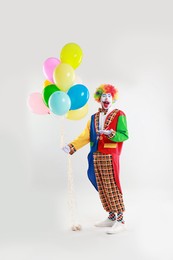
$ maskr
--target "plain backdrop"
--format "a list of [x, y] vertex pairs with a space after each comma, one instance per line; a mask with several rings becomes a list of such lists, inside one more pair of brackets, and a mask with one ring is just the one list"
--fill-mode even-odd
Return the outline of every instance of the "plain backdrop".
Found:
[[[0, 204], [0, 260], [31, 260], [78, 259], [139, 259], [173, 259], [172, 246], [173, 218], [173, 168], [172, 164], [173, 130], [172, 90], [173, 86], [173, 30], [172, 1], [109, 0], [105, 1], [91, 0], [86, 1], [78, 0], [13, 1], [7, 0], [0, 3], [0, 29], [1, 33], [0, 48]], [[89, 146], [83, 148], [71, 157], [74, 180], [75, 197], [78, 222], [83, 228], [81, 232], [71, 232], [70, 227], [70, 211], [68, 207], [68, 187], [67, 183], [68, 157], [61, 149], [62, 133], [65, 143], [72, 141], [84, 128], [91, 114], [95, 113], [98, 107], [93, 98], [94, 90], [102, 83], [114, 84], [119, 90], [119, 99], [115, 106], [124, 111], [127, 117], [130, 138], [124, 144], [121, 160], [121, 180], [126, 208], [125, 216], [127, 232], [111, 236], [105, 234], [105, 230], [94, 228], [94, 222], [104, 219], [107, 215], [102, 208], [97, 193], [90, 184], [86, 175]], [[42, 92], [44, 79], [42, 68], [44, 60], [50, 57], [59, 57], [62, 47], [68, 42], [74, 42], [80, 45], [84, 54], [82, 63], [75, 71], [90, 91], [89, 114], [80, 121], [72, 121], [53, 115], [41, 116], [31, 113], [27, 106], [27, 98], [34, 91]]]

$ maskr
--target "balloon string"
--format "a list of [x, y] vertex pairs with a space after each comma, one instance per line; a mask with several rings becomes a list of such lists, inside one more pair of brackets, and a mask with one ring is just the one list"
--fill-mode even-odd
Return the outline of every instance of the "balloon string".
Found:
[[60, 147], [62, 148], [64, 145], [64, 118], [61, 118], [60, 131]]
[[[68, 204], [70, 219], [71, 225], [77, 225], [77, 219], [76, 206], [75, 195], [74, 186], [74, 182], [72, 166], [71, 155], [68, 155], [68, 162], [67, 175], [68, 181], [67, 185], [68, 191]], [[60, 143], [61, 149], [64, 145], [64, 118], [62, 118], [61, 121], [60, 131], [61, 131], [60, 139]]]
[[68, 155], [68, 202], [70, 214], [71, 221], [71, 225], [77, 225], [77, 221], [76, 204], [74, 188], [74, 183], [72, 167], [71, 157], [72, 156]]

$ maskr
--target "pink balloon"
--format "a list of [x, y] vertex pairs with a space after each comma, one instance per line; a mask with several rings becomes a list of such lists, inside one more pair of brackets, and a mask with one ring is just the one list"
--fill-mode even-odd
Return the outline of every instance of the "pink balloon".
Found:
[[53, 77], [53, 73], [56, 66], [60, 64], [60, 60], [56, 58], [51, 57], [47, 59], [46, 59], [43, 64], [43, 72], [45, 76], [50, 82], [54, 83]]
[[32, 92], [28, 98], [28, 102], [27, 102], [30, 109], [33, 113], [42, 115], [45, 114], [50, 114], [50, 110], [49, 109], [44, 103], [42, 98], [42, 94], [37, 92], [34, 92], [33, 94]]

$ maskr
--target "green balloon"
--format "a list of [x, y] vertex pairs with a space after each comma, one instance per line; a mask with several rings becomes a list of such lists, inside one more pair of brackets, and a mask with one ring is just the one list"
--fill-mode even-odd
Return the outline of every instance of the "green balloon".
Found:
[[48, 102], [50, 97], [54, 92], [59, 91], [61, 90], [56, 86], [57, 85], [52, 84], [47, 86], [43, 89], [42, 97], [43, 95], [43, 100], [47, 107], [49, 107]]

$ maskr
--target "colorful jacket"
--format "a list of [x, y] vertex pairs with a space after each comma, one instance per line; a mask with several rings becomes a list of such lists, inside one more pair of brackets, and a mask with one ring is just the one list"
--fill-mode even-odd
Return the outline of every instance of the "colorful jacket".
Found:
[[119, 156], [121, 153], [123, 142], [128, 139], [128, 134], [126, 118], [125, 114], [120, 110], [115, 109], [107, 116], [104, 125], [104, 129], [108, 130], [112, 130], [112, 133], [108, 136], [104, 135], [99, 135], [98, 131], [99, 129], [99, 112], [91, 116], [91, 120], [88, 122], [86, 127], [82, 133], [69, 145], [71, 148], [70, 154], [73, 154], [74, 152], [90, 142], [90, 152], [88, 155], [88, 177], [91, 182], [97, 191], [97, 186], [95, 174], [94, 172], [93, 155], [94, 152], [98, 151], [105, 154], [112, 154], [114, 172], [116, 183], [121, 192], [121, 188], [119, 178]]

